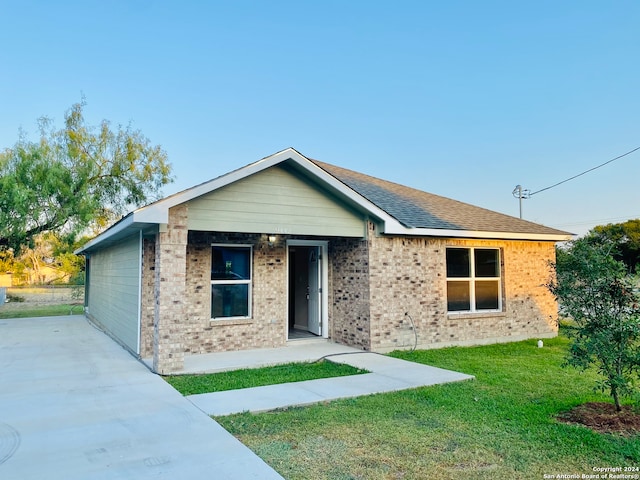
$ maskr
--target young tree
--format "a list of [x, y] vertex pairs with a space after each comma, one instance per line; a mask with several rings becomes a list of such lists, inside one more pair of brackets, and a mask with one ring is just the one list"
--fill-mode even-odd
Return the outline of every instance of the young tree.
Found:
[[11, 248], [18, 253], [24, 245], [32, 245], [36, 235], [47, 232], [75, 235], [94, 222], [103, 222], [122, 214], [134, 206], [140, 206], [154, 199], [162, 186], [172, 181], [170, 165], [165, 152], [158, 146], [151, 145], [149, 140], [138, 131], [129, 127], [112, 129], [108, 121], [104, 121], [97, 127], [87, 126], [83, 115], [84, 102], [73, 105], [65, 115], [65, 126], [60, 130], [51, 129], [50, 120], [40, 119], [40, 142], [29, 141], [22, 135], [14, 147], [0, 153], [0, 248]]
[[558, 249], [555, 267], [555, 278], [547, 286], [560, 302], [562, 312], [570, 317], [574, 323], [567, 329], [573, 340], [567, 358], [567, 364], [582, 369], [594, 366], [603, 379], [595, 387], [609, 392], [614, 401], [617, 411], [621, 410], [620, 397], [633, 395], [640, 371], [640, 297], [636, 291], [636, 284], [624, 264], [613, 256], [616, 244], [605, 237], [587, 236], [574, 241], [565, 249]]

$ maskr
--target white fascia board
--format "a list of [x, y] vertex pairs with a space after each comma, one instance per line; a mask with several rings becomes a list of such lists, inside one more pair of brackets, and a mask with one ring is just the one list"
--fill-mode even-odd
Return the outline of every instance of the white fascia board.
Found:
[[416, 228], [408, 228], [400, 225], [400, 228], [385, 223], [384, 234], [391, 235], [422, 236], [460, 238], [493, 239], [512, 240], [551, 241], [558, 242], [572, 240], [573, 235], [551, 234], [544, 234], [509, 232], [476, 231], [468, 230], [440, 229]]
[[293, 160], [302, 167], [374, 216], [380, 219], [383, 223], [383, 234], [394, 235], [448, 237], [488, 239], [529, 240], [561, 242], [571, 240], [573, 235], [551, 234], [542, 234], [507, 232], [478, 231], [445, 229], [409, 228], [368, 200], [334, 177], [298, 152], [293, 149], [282, 151], [281, 153], [292, 151], [294, 155], [287, 155], [289, 159]]
[[316, 177], [362, 208], [373, 216], [383, 221], [385, 225], [389, 224], [394, 226], [394, 228], [404, 228], [401, 223], [387, 213], [343, 183], [314, 163], [302, 155], [297, 152], [298, 158], [288, 157]]
[[120, 221], [99, 235], [88, 242], [82, 247], [74, 252], [76, 254], [80, 254], [96, 245], [117, 234], [131, 226], [134, 222], [134, 216], [131, 214], [124, 218]]
[[136, 223], [163, 225], [169, 223], [169, 209], [211, 192], [285, 161], [292, 160], [303, 168], [338, 190], [364, 208], [386, 221], [395, 221], [391, 217], [357, 194], [313, 163], [293, 148], [289, 148], [264, 158], [258, 161], [212, 180], [173, 195], [131, 212], [127, 217], [89, 242], [81, 249], [75, 253], [80, 253], [107, 239]]
[[168, 223], [168, 212], [170, 208], [206, 194], [254, 174], [295, 156], [305, 158], [292, 148], [288, 148], [251, 164], [209, 181], [136, 210], [134, 214], [136, 222], [149, 223]]
[[312, 175], [328, 185], [375, 217], [379, 218], [386, 223], [397, 224], [397, 228], [403, 226], [388, 214], [341, 182], [291, 147], [289, 148], [222, 176], [137, 210], [133, 214], [135, 222], [146, 223], [168, 223], [168, 210], [172, 207], [209, 193], [230, 184], [290, 159]]
[[407, 228], [393, 217], [337, 179], [294, 149], [288, 148], [244, 167], [141, 208], [134, 211], [114, 226], [86, 244], [78, 253], [82, 252], [137, 223], [152, 224], [168, 224], [170, 208], [206, 194], [288, 160], [292, 161], [349, 200], [383, 222], [383, 234], [392, 235], [500, 239], [556, 241], [571, 240], [571, 236], [548, 234], [532, 234], [509, 232], [494, 232], [414, 228]]

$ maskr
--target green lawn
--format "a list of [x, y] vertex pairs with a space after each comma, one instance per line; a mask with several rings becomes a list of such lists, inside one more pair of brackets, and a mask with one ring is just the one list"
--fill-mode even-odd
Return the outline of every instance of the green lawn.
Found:
[[272, 367], [238, 370], [213, 374], [168, 376], [162, 377], [177, 390], [184, 395], [214, 392], [285, 383], [333, 377], [345, 376], [366, 373], [366, 371], [347, 365], [335, 363], [328, 361], [322, 361], [313, 363], [291, 363]]
[[0, 306], [0, 319], [13, 318], [43, 317], [46, 316], [55, 316], [75, 314], [83, 314], [83, 305], [72, 304], [54, 305], [43, 305], [39, 306], [33, 305], [27, 305], [19, 303], [8, 303], [3, 306]]
[[593, 467], [618, 466], [640, 466], [640, 439], [593, 433], [584, 427], [562, 424], [553, 419], [556, 414], [586, 401], [608, 401], [607, 397], [593, 394], [593, 373], [583, 373], [560, 367], [568, 342], [565, 337], [545, 341], [545, 348], [537, 349], [534, 341], [480, 347], [408, 352], [396, 352], [393, 356], [476, 375], [476, 380], [452, 384], [370, 396], [263, 414], [241, 414], [215, 419], [288, 479], [493, 479], [541, 479], [546, 475], [594, 474]]

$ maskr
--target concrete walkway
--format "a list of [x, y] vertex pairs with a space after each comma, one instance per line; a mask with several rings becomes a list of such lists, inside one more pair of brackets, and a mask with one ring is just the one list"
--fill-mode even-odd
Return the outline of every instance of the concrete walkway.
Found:
[[219, 478], [224, 479], [282, 479], [276, 472], [230, 434], [104, 334], [90, 326], [82, 315], [29, 319], [0, 320], [0, 478], [27, 480], [55, 479], [74, 480]]
[[[389, 357], [342, 347], [337, 350], [349, 350], [335, 352], [328, 358], [332, 361], [342, 363], [366, 370], [372, 373], [345, 377], [331, 378], [213, 393], [193, 395], [186, 397], [196, 406], [209, 415], [220, 416], [244, 412], [258, 412], [299, 405], [305, 405], [332, 400], [407, 389], [473, 379], [473, 376]], [[300, 361], [316, 360], [322, 356], [318, 350], [322, 344], [301, 344], [273, 350], [270, 355], [263, 351], [263, 362], [268, 361], [275, 363], [275, 359], [296, 358]], [[311, 352], [315, 352], [316, 356], [309, 357]], [[205, 365], [200, 365], [199, 369], [206, 369]], [[220, 361], [210, 365], [220, 365]]]

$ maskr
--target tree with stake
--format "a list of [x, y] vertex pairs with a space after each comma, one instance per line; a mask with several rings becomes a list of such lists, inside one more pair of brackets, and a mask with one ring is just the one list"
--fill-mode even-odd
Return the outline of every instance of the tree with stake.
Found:
[[614, 401], [617, 412], [621, 411], [620, 397], [633, 396], [640, 371], [640, 296], [636, 290], [636, 283], [623, 262], [614, 258], [616, 243], [600, 235], [588, 235], [570, 243], [566, 249], [559, 248], [555, 268], [555, 277], [547, 286], [560, 303], [562, 311], [574, 321], [566, 328], [573, 341], [567, 356], [567, 364], [584, 370], [593, 365], [604, 379], [596, 384], [596, 389], [609, 392]]

